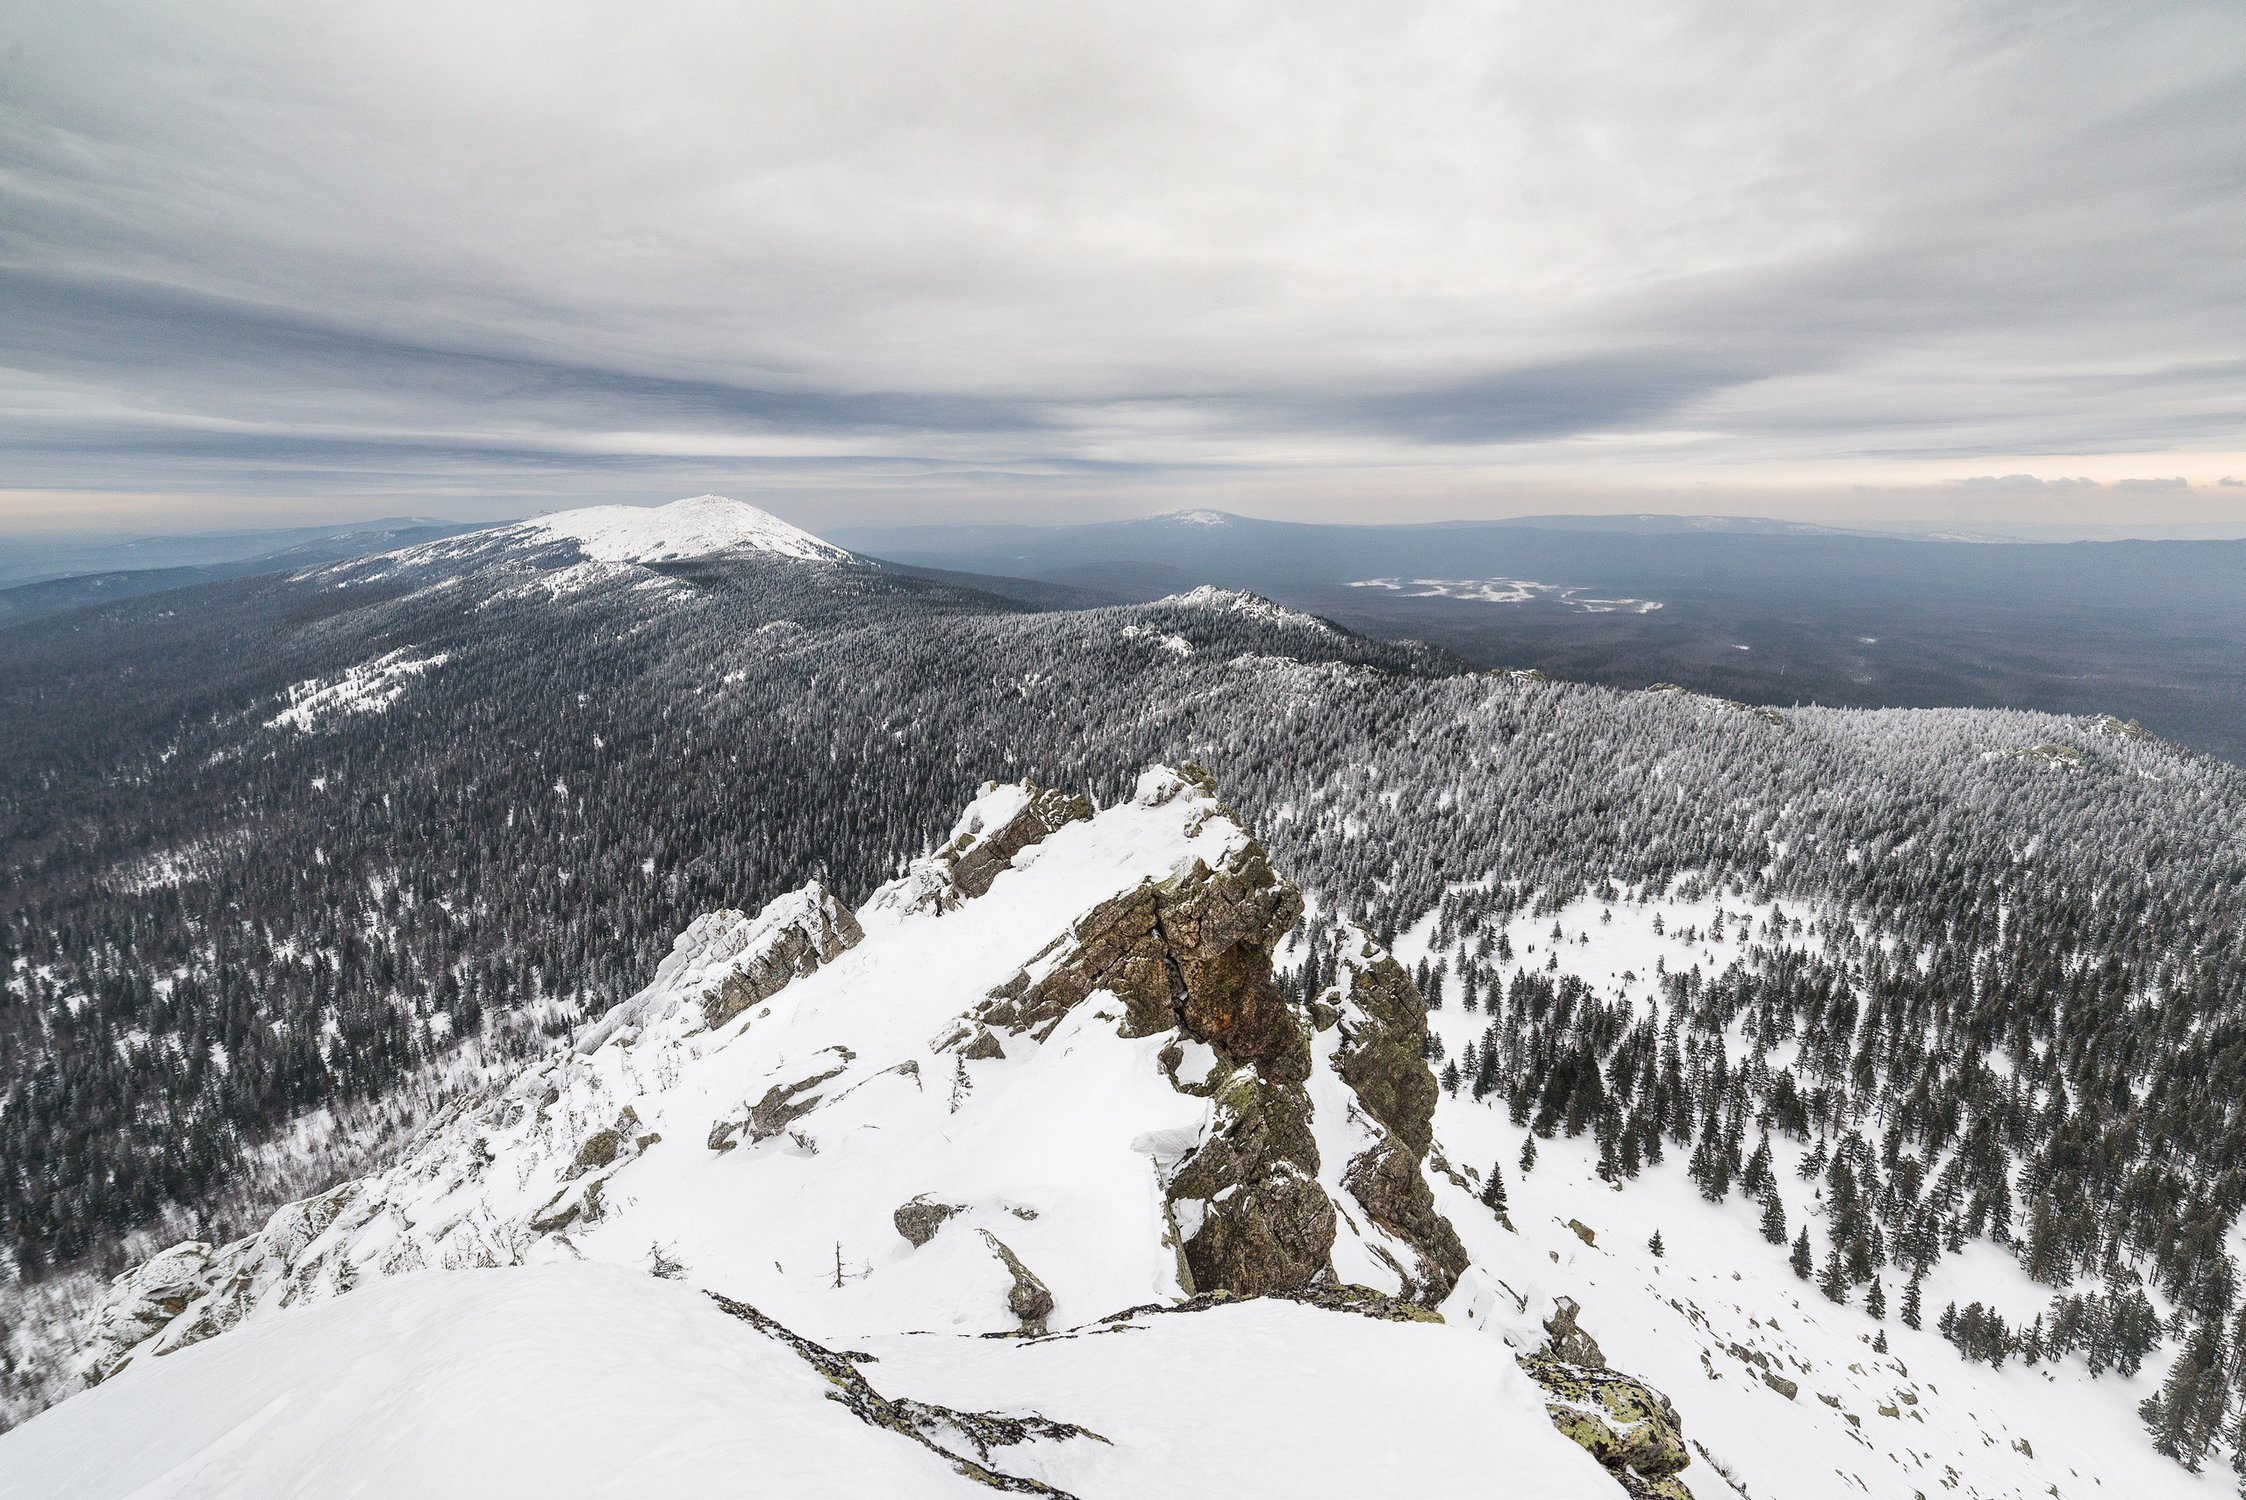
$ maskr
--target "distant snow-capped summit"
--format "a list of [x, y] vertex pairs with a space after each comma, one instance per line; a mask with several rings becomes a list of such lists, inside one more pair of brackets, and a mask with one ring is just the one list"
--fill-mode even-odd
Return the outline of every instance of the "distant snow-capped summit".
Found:
[[854, 555], [751, 504], [716, 495], [702, 495], [652, 507], [609, 505], [558, 512], [522, 523], [519, 529], [546, 539], [574, 540], [592, 561], [651, 563], [741, 552], [755, 552], [811, 561], [842, 562]]

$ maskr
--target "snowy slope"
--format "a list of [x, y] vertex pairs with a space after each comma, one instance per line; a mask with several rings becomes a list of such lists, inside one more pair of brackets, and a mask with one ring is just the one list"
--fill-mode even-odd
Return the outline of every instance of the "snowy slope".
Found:
[[836, 562], [849, 560], [852, 554], [747, 503], [716, 495], [702, 495], [651, 507], [613, 505], [576, 509], [536, 518], [519, 528], [527, 535], [575, 542], [589, 560], [601, 562], [653, 563], [740, 552], [761, 553], [803, 560]]
[[[747, 1441], [776, 1421], [777, 1494], [922, 1493], [921, 1457], [875, 1424], [843, 1442], [798, 1412], [796, 1368], [669, 1281], [724, 1293], [820, 1344], [878, 1354], [865, 1371], [886, 1396], [1076, 1423], [1102, 1436], [1006, 1444], [993, 1469], [1080, 1495], [1301, 1493], [1612, 1495], [1608, 1471], [1551, 1425], [1543, 1391], [1514, 1361], [1543, 1335], [1533, 1314], [1446, 1329], [1429, 1309], [1465, 1265], [1423, 1162], [1433, 1092], [1407, 976], [1357, 934], [1345, 943], [1338, 983], [1312, 1006], [1277, 990], [1270, 955], [1301, 903], [1198, 773], [1153, 769], [1113, 808], [1025, 785], [987, 787], [942, 846], [852, 911], [814, 884], [755, 913], [713, 912], [691, 924], [650, 984], [510, 1083], [437, 1119], [388, 1170], [278, 1211], [262, 1232], [227, 1246], [179, 1245], [119, 1280], [91, 1333], [87, 1393], [0, 1440], [0, 1492], [137, 1493], [324, 1493], [338, 1474], [385, 1476], [372, 1492], [602, 1494], [636, 1443], [658, 1442], [679, 1494], [714, 1488], [693, 1432], [714, 1390], [749, 1389]], [[560, 1478], [487, 1489], [476, 1430], [493, 1449], [552, 1444]], [[351, 1365], [352, 1378], [316, 1400], [294, 1394], [327, 1365]], [[587, 1389], [619, 1392], [598, 1421], [572, 1419]], [[1231, 1300], [1309, 1283], [1325, 1286], [1312, 1300]], [[848, 1452], [817, 1473], [785, 1467], [837, 1444]], [[355, 1410], [390, 1414], [342, 1437]]]
[[466, 571], [495, 567], [527, 574], [505, 597], [542, 595], [559, 599], [606, 584], [663, 589], [671, 580], [645, 571], [652, 565], [708, 558], [772, 558], [816, 564], [850, 563], [856, 556], [746, 502], [705, 494], [655, 506], [610, 505], [577, 509], [448, 537], [404, 549], [307, 570], [296, 578], [343, 584], [400, 576], [420, 578], [428, 588], [448, 588]]
[[[851, 1359], [872, 1390], [944, 1452], [856, 1415], [817, 1365], [695, 1290], [618, 1267], [573, 1264], [402, 1277], [328, 1303], [264, 1318], [86, 1393], [0, 1440], [0, 1494], [102, 1500], [345, 1495], [547, 1499], [654, 1496], [897, 1497], [988, 1495], [987, 1483], [959, 1474], [945, 1454], [982, 1466], [1030, 1492], [1101, 1496], [1367, 1495], [1609, 1500], [1616, 1492], [1596, 1463], [1547, 1426], [1530, 1388], [1496, 1341], [1440, 1326], [1390, 1324], [1273, 1301], [1167, 1316], [1036, 1342], [896, 1336], [868, 1341]], [[1086, 1431], [1079, 1436], [1034, 1423], [1026, 1441], [955, 1414], [993, 1412], [1017, 1422], [1034, 1411]], [[1330, 1420], [1336, 1390], [1350, 1388], [1351, 1422]]]
[[[1199, 772], [1155, 769], [1110, 809], [1028, 784], [987, 786], [943, 844], [852, 911], [815, 883], [752, 914], [720, 910], [694, 921], [648, 984], [514, 1080], [434, 1121], [389, 1169], [280, 1210], [260, 1233], [223, 1247], [183, 1244], [119, 1279], [89, 1336], [87, 1393], [0, 1440], [0, 1494], [327, 1494], [346, 1471], [378, 1492], [608, 1494], [627, 1472], [698, 1494], [749, 1445], [783, 1494], [923, 1493], [951, 1484], [942, 1460], [879, 1414], [922, 1401], [907, 1426], [1016, 1483], [1088, 1495], [1615, 1495], [1615, 1479], [1585, 1452], [1668, 1455], [1621, 1487], [1639, 1497], [2211, 1495], [2210, 1484], [2149, 1452], [2132, 1411], [2154, 1377], [2090, 1379], [2076, 1358], [1998, 1369], [1966, 1362], [1939, 1337], [1819, 1296], [1736, 1203], [1708, 1203], [1672, 1157], [1619, 1188], [1600, 1181], [1592, 1138], [1542, 1137], [1533, 1172], [1501, 1097], [1439, 1091], [1422, 1051], [1457, 1060], [1486, 1022], [1458, 999], [1425, 1013], [1405, 971], [1352, 927], [1331, 936], [1316, 995], [1277, 989], [1271, 960], [1301, 905]], [[1573, 974], [1641, 1016], [1666, 1004], [1658, 976], [1815, 949], [1835, 931], [1802, 906], [1759, 906], [1690, 885], [1516, 914], [1495, 931], [1443, 933], [1433, 915], [1398, 941], [1402, 959], [1462, 963], [1470, 938], [1494, 949], [1500, 973]], [[1927, 1283], [1928, 1306], [1977, 1297], [2024, 1318], [2044, 1294], [1995, 1251], [1949, 1259]], [[867, 1419], [804, 1406], [840, 1348], [888, 1404]], [[1789, 1141], [1774, 1164], [1790, 1223], [1815, 1223], [1823, 1208]], [[484, 1466], [525, 1445], [559, 1457], [519, 1490]], [[737, 1298], [826, 1350], [694, 1298], [695, 1287]], [[1510, 1179], [1509, 1219], [1479, 1201], [1491, 1163]], [[979, 1411], [1035, 1420], [995, 1450]], [[698, 1436], [745, 1389], [723, 1439]]]
[[[1569, 1296], [1611, 1362], [1641, 1376], [1677, 1401], [1701, 1464], [1687, 1474], [1704, 1500], [1719, 1493], [1718, 1465], [1736, 1492], [1755, 1497], [1941, 1496], [2217, 1496], [2233, 1492], [2229, 1474], [2192, 1475], [2150, 1449], [2135, 1406], [2159, 1386], [2157, 1363], [2135, 1378], [2090, 1374], [2079, 1357], [1995, 1369], [1963, 1358], [1933, 1327], [1937, 1308], [1981, 1299], [2023, 1325], [2051, 1299], [2005, 1254], [1985, 1244], [1944, 1260], [1926, 1280], [1924, 1330], [1830, 1301], [1789, 1269], [1786, 1246], [1765, 1243], [1750, 1204], [1709, 1204], [1688, 1176], [1681, 1151], [1621, 1187], [1600, 1181], [1593, 1136], [1539, 1138], [1533, 1172], [1517, 1166], [1531, 1131], [1510, 1122], [1501, 1094], [1479, 1103], [1465, 1089], [1441, 1099], [1436, 1130], [1444, 1155], [1478, 1186], [1493, 1162], [1506, 1174], [1513, 1234], [1473, 1207], [1473, 1193], [1446, 1180], [1437, 1193], [1482, 1270], [1538, 1303]], [[1813, 911], [1793, 902], [1763, 904], [1674, 890], [1572, 900], [1555, 911], [1520, 912], [1498, 927], [1512, 956], [1495, 965], [1500, 973], [1575, 974], [1596, 993], [1660, 1015], [1660, 972], [1713, 974], [1823, 947]], [[1796, 1172], [1806, 1150], [1781, 1136], [1774, 1141], [1776, 1179], [1792, 1226], [1823, 1223], [1818, 1187]], [[1454, 1060], [1481, 1034], [1487, 1015], [1463, 1008], [1454, 985], [1450, 1004], [1431, 1013], [1430, 1027]], [[1444, 1309], [1454, 1323], [1509, 1313], [1505, 1293], [1469, 1282]], [[1397, 942], [1399, 958], [1459, 960], [1460, 948], [1436, 946], [1433, 916]]]
[[923, 1447], [871, 1431], [825, 1394], [828, 1382], [785, 1347], [761, 1336], [691, 1289], [615, 1267], [569, 1265], [398, 1278], [355, 1295], [257, 1322], [65, 1403], [0, 1442], [0, 1495], [57, 1497], [418, 1496], [837, 1495], [958, 1496], [987, 1492]]

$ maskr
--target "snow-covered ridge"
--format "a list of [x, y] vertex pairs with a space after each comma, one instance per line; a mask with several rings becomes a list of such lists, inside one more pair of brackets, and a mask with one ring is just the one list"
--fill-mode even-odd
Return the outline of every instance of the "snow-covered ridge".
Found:
[[[1343, 930], [1317, 995], [1285, 989], [1272, 958], [1303, 906], [1202, 772], [1150, 769], [1128, 801], [1108, 808], [1031, 784], [985, 786], [946, 840], [852, 912], [815, 884], [749, 914], [717, 911], [691, 924], [646, 987], [507, 1084], [433, 1121], [390, 1168], [280, 1209], [260, 1232], [222, 1247], [186, 1242], [119, 1278], [91, 1333], [87, 1397], [0, 1441], [0, 1490], [26, 1452], [52, 1476], [104, 1449], [99, 1411], [171, 1432], [207, 1406], [202, 1370], [239, 1386], [338, 1360], [376, 1372], [364, 1401], [410, 1408], [432, 1437], [455, 1430], [406, 1395], [395, 1342], [449, 1336], [432, 1322], [483, 1318], [493, 1338], [539, 1343], [543, 1325], [604, 1327], [628, 1367], [645, 1351], [609, 1321], [453, 1293], [388, 1297], [386, 1325], [337, 1310], [379, 1284], [474, 1271], [540, 1296], [594, 1287], [636, 1306], [638, 1281], [555, 1279], [587, 1262], [643, 1269], [743, 1301], [749, 1321], [837, 1377], [848, 1365], [813, 1339], [899, 1358], [918, 1399], [869, 1418], [880, 1442], [904, 1428], [1041, 1494], [1223, 1494], [1283, 1468], [1315, 1495], [1389, 1476], [1412, 1493], [1447, 1494], [1475, 1470], [1462, 1441], [1436, 1440], [1422, 1392], [1388, 1403], [1377, 1435], [1330, 1421], [1328, 1394], [1377, 1369], [1411, 1392], [1414, 1369], [1444, 1368], [1457, 1384], [1431, 1408], [1478, 1443], [1502, 1433], [1509, 1466], [1543, 1496], [1612, 1495], [1601, 1465], [1547, 1421], [1548, 1396], [1513, 1360], [1545, 1337], [1533, 1307], [1491, 1316], [1491, 1287], [1437, 1207], [1425, 1011], [1404, 969], [1360, 932]], [[231, 1396], [211, 1418], [265, 1463], [321, 1449], [330, 1428], [316, 1411], [272, 1423]], [[1173, 1457], [1179, 1432], [1218, 1433], [1211, 1402], [1249, 1402], [1252, 1431], [1207, 1471]], [[728, 1369], [744, 1357], [664, 1291], [648, 1307], [696, 1357]], [[1170, 1389], [1159, 1434], [1116, 1393]], [[307, 1331], [324, 1327], [383, 1343], [373, 1365]], [[1435, 1327], [1458, 1287], [1483, 1332]], [[846, 1463], [796, 1493], [857, 1494]], [[543, 1408], [501, 1423], [529, 1442], [552, 1426]], [[147, 1466], [127, 1464], [90, 1493], [131, 1493]], [[945, 1391], [1008, 1418], [947, 1415]], [[1687, 1496], [1665, 1469], [1634, 1494]], [[363, 1461], [411, 1468], [404, 1439]], [[1415, 1452], [1397, 1453], [1388, 1428], [1420, 1434]], [[588, 1363], [574, 1348], [554, 1351], [558, 1368]]]
[[655, 563], [734, 553], [761, 553], [807, 561], [848, 562], [854, 555], [751, 504], [720, 496], [706, 494], [652, 507], [610, 505], [559, 512], [522, 523], [519, 530], [540, 539], [574, 541], [590, 560], [602, 562]]
[[1318, 616], [1288, 608], [1263, 596], [1244, 590], [1227, 589], [1212, 585], [1203, 585], [1185, 593], [1168, 596], [1154, 602], [1153, 607], [1183, 607], [1238, 614], [1262, 620], [1333, 635], [1336, 628]]

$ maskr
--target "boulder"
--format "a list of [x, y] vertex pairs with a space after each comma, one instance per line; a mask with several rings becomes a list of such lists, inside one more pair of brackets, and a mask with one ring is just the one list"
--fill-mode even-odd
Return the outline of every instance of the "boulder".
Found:
[[963, 1211], [963, 1206], [929, 1201], [923, 1194], [898, 1207], [893, 1213], [893, 1223], [900, 1235], [917, 1249], [928, 1243], [948, 1219]]

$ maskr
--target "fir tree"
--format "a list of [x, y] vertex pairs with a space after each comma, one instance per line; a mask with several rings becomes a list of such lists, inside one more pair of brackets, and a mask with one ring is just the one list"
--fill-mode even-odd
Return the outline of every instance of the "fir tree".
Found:
[[1480, 1195], [1480, 1201], [1502, 1219], [1508, 1217], [1509, 1207], [1509, 1197], [1502, 1172], [1501, 1163], [1493, 1162]]
[[1656, 1229], [1651, 1236], [1648, 1242], [1648, 1249], [1656, 1259], [1665, 1257], [1665, 1245], [1660, 1231]]
[[1847, 1301], [1850, 1285], [1841, 1252], [1837, 1244], [1829, 1247], [1826, 1260], [1818, 1278], [1819, 1289], [1828, 1300], [1843, 1304]]
[[1783, 1204], [1774, 1187], [1766, 1185], [1762, 1200], [1760, 1231], [1765, 1241], [1776, 1246], [1787, 1242], [1787, 1223]]
[[1813, 1257], [1807, 1228], [1803, 1227], [1794, 1243], [1790, 1257], [1790, 1264], [1796, 1276], [1804, 1281], [1811, 1278], [1813, 1267]]

